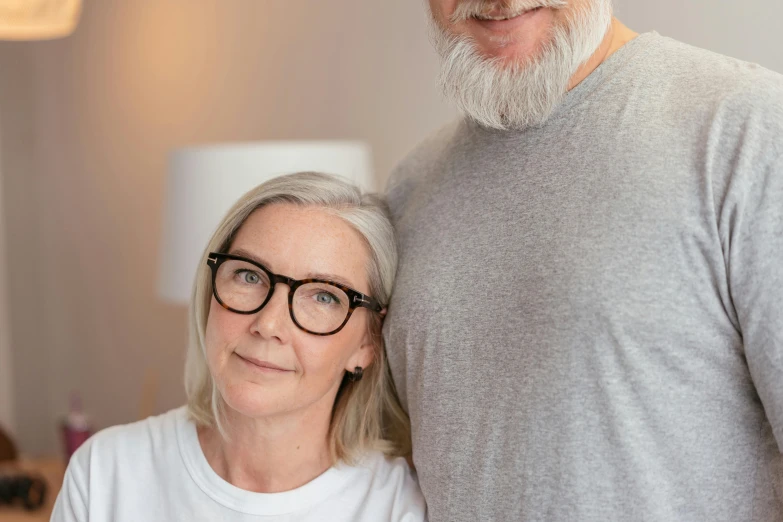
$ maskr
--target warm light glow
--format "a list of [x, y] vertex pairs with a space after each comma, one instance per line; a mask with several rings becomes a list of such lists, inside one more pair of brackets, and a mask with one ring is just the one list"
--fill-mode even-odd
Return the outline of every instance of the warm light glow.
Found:
[[63, 37], [72, 33], [77, 25], [81, 9], [81, 0], [0, 0], [0, 39], [7, 40], [27, 40], [50, 39]]

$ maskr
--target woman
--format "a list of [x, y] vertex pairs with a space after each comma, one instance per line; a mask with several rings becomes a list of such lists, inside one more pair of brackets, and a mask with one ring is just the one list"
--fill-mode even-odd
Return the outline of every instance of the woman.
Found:
[[325, 174], [301, 173], [273, 179], [248, 193], [230, 210], [209, 243], [196, 278], [190, 316], [190, 338], [185, 377], [188, 406], [134, 424], [106, 429], [82, 446], [72, 458], [51, 520], [59, 522], [83, 521], [264, 520], [287, 521], [421, 521], [426, 516], [423, 498], [403, 456], [409, 452], [407, 418], [398, 404], [388, 372], [380, 332], [396, 268], [396, 250], [393, 232], [382, 202], [348, 184]]

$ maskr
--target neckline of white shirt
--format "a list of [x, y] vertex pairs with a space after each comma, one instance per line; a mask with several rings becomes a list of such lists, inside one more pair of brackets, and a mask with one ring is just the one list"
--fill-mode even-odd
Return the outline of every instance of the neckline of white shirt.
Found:
[[192, 479], [203, 492], [215, 501], [226, 507], [239, 512], [252, 515], [281, 515], [307, 509], [323, 501], [341, 487], [347, 487], [359, 470], [344, 464], [337, 464], [306, 484], [293, 490], [279, 493], [257, 493], [241, 489], [227, 482], [214, 471], [208, 462], [201, 448], [194, 422], [188, 418], [187, 410], [184, 406], [177, 413], [176, 429], [179, 448], [184, 464]]

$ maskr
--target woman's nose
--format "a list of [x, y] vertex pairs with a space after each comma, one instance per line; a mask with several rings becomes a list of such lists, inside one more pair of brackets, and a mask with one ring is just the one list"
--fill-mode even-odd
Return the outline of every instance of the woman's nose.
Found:
[[255, 314], [255, 319], [252, 326], [253, 332], [258, 334], [265, 338], [275, 338], [284, 343], [288, 337], [287, 333], [293, 325], [290, 315], [288, 301], [289, 288], [286, 284], [278, 283], [272, 291], [273, 293], [270, 299], [267, 303], [260, 311]]

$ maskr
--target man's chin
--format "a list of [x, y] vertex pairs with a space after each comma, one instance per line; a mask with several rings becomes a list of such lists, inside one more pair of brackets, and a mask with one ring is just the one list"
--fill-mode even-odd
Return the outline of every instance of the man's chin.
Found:
[[488, 45], [475, 42], [474, 47], [480, 56], [485, 59], [493, 61], [493, 65], [502, 68], [512, 68], [521, 69], [536, 61], [541, 55], [543, 51], [543, 46], [537, 42], [530, 43], [526, 42], [512, 42], [505, 44], [498, 44]]
[[505, 65], [511, 65], [522, 66], [534, 60], [551, 39], [554, 12], [550, 9], [544, 8], [522, 15], [516, 19], [498, 22], [492, 21], [485, 22], [474, 19], [467, 21], [463, 27], [464, 34], [470, 37], [479, 53], [485, 58], [496, 60]]

